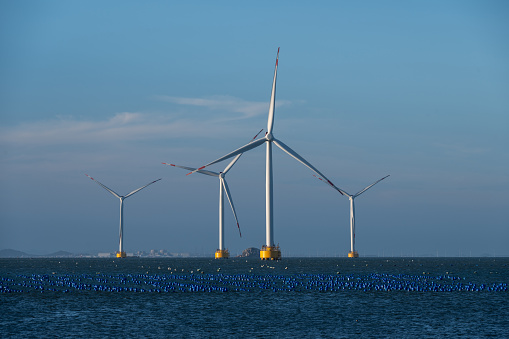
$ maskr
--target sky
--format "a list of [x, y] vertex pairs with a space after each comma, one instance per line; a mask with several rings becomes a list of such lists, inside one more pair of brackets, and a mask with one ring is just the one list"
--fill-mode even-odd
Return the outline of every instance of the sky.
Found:
[[[391, 175], [356, 199], [356, 248], [361, 256], [509, 256], [509, 20], [509, 4], [505, 1], [321, 1], [193, 2], [159, 1], [0, 1], [0, 249], [14, 249], [40, 255], [62, 250], [77, 253], [112, 252], [118, 250], [119, 201], [84, 175], [90, 175], [122, 196], [158, 178], [162, 180], [124, 200], [124, 245], [127, 252], [156, 249], [212, 256], [218, 245], [218, 179], [160, 164], [164, 162], [199, 167], [247, 143], [261, 129], [267, 129], [267, 117], [276, 53], [280, 46], [274, 134], [344, 190], [354, 194], [385, 175]], [[349, 200], [313, 176], [311, 171], [274, 147], [274, 239], [285, 256], [346, 256], [349, 250]], [[240, 237], [230, 209], [225, 205], [225, 245], [234, 256], [249, 247], [261, 247], [265, 241], [265, 149], [260, 147], [245, 153], [226, 176], [243, 233]], [[226, 162], [209, 167], [216, 172], [225, 169]]]

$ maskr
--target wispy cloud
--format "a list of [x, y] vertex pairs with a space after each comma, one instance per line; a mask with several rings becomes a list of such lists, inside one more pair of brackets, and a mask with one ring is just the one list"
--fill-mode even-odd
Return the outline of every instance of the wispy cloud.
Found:
[[[248, 101], [238, 98], [230, 96], [213, 96], [201, 98], [183, 97], [165, 96], [164, 95], [154, 97], [158, 100], [174, 103], [180, 105], [185, 105], [202, 107], [214, 110], [226, 112], [240, 113], [241, 114], [240, 118], [248, 118], [260, 115], [267, 114], [269, 105], [269, 102], [262, 102]], [[276, 107], [289, 104], [289, 101], [279, 100], [276, 103]]]
[[43, 145], [73, 143], [136, 140], [187, 136], [196, 133], [203, 135], [207, 133], [207, 127], [202, 123], [186, 120], [176, 120], [172, 117], [153, 114], [124, 112], [119, 113], [108, 119], [99, 121], [79, 120], [70, 118], [47, 121], [39, 121], [21, 124], [13, 127], [4, 127], [0, 129], [0, 144], [4, 145], [15, 144], [13, 145], [30, 144]]
[[[268, 113], [268, 102], [253, 102], [229, 96], [218, 96], [203, 98], [160, 96], [156, 99], [177, 104], [198, 107], [215, 112], [204, 117], [202, 114], [181, 116], [172, 113], [160, 114], [133, 112], [126, 112], [118, 113], [107, 119], [101, 120], [89, 120], [77, 119], [72, 117], [58, 118], [51, 120], [27, 122], [16, 126], [0, 127], [0, 143], [3, 147], [11, 145], [42, 145], [88, 143], [122, 141], [149, 140], [188, 137], [204, 137], [217, 135], [217, 131], [225, 127], [224, 122], [248, 118]], [[279, 101], [278, 106], [289, 103], [284, 101]], [[232, 117], [231, 113], [240, 113]], [[221, 114], [216, 111], [230, 114]]]

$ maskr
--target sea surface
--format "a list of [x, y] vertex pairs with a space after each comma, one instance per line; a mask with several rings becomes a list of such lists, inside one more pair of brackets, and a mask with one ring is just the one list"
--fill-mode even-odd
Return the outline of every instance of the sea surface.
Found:
[[484, 337], [509, 338], [509, 258], [285, 258], [279, 262], [240, 258], [220, 260], [198, 258], [52, 259], [35, 258], [31, 259], [0, 259], [0, 338], [66, 337], [107, 338], [214, 338], [219, 337], [256, 338], [355, 338], [464, 337], [469, 338]]

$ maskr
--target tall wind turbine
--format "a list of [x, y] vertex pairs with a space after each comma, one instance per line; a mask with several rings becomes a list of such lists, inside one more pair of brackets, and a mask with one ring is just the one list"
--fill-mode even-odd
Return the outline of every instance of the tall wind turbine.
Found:
[[[165, 163], [163, 164], [185, 169], [192, 171], [196, 171], [202, 174], [217, 177], [219, 178], [219, 247], [215, 254], [215, 259], [224, 258], [229, 258], [229, 251], [225, 248], [224, 243], [224, 217], [223, 219], [224, 211], [224, 196], [223, 191], [227, 197], [233, 212], [237, 225], [239, 232], [240, 237], [241, 235], [240, 228], [237, 216], [235, 210], [232, 198], [226, 181], [225, 176], [228, 172], [238, 160], [241, 157], [242, 153], [240, 153], [229, 163], [223, 171], [218, 173], [206, 170], [198, 170], [194, 168]], [[262, 128], [252, 140], [256, 139], [256, 138], [261, 132], [263, 129]]]
[[235, 156], [244, 152], [248, 151], [266, 143], [266, 240], [260, 252], [260, 258], [263, 260], [279, 260], [281, 257], [280, 247], [275, 245], [273, 234], [273, 187], [272, 164], [272, 145], [274, 143], [278, 147], [291, 156], [322, 177], [329, 185], [334, 186], [331, 182], [313, 166], [284, 143], [273, 136], [273, 129], [275, 109], [276, 79], [277, 75], [279, 48], [278, 48], [271, 94], [269, 109], [267, 131], [265, 136], [246, 145], [206, 165], [199, 168], [188, 174], [201, 170], [208, 166]]
[[115, 253], [117, 258], [125, 258], [126, 254], [123, 248], [123, 201], [127, 198], [133, 195], [148, 186], [162, 179], [162, 178], [153, 181], [146, 185], [135, 190], [124, 196], [118, 194], [98, 181], [91, 177], [87, 174], [84, 174], [88, 177], [120, 200], [120, 214], [119, 239], [120, 237], [119, 244], [119, 251]]
[[389, 176], [389, 174], [368, 186], [363, 189], [357, 193], [352, 195], [341, 189], [335, 186], [332, 186], [340, 193], [348, 197], [350, 201], [350, 232], [351, 236], [350, 239], [351, 245], [351, 249], [349, 253], [348, 252], [348, 257], [354, 257], [354, 258], [358, 257], [358, 253], [355, 249], [355, 210], [354, 199], [363, 193], [376, 184]]

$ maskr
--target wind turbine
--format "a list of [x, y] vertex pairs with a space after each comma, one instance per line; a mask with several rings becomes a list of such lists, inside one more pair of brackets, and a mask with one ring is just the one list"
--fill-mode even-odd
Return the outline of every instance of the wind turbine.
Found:
[[206, 167], [216, 163], [230, 158], [255, 148], [266, 143], [266, 240], [260, 252], [260, 258], [263, 260], [277, 260], [281, 259], [281, 252], [279, 246], [275, 245], [273, 234], [273, 187], [272, 164], [272, 144], [274, 144], [288, 154], [322, 177], [329, 185], [334, 186], [330, 181], [313, 166], [284, 143], [273, 136], [273, 130], [275, 106], [276, 83], [279, 52], [278, 48], [271, 94], [269, 109], [267, 131], [265, 136], [231, 152], [216, 160], [189, 173], [190, 174], [202, 170]]
[[[350, 234], [351, 250], [348, 254], [348, 257], [354, 257], [354, 258], [358, 257], [358, 253], [355, 249], [355, 210], [354, 199], [359, 196], [370, 188], [390, 175], [387, 175], [368, 186], [363, 189], [357, 193], [352, 195], [341, 189], [335, 186], [332, 186], [340, 193], [348, 197], [350, 201]], [[321, 178], [318, 179], [322, 180]]]
[[[226, 181], [225, 176], [237, 161], [241, 157], [242, 153], [240, 153], [229, 163], [223, 171], [218, 173], [206, 170], [198, 170], [194, 168], [172, 164], [162, 163], [163, 164], [176, 167], [181, 168], [192, 171], [196, 171], [202, 174], [217, 177], [219, 178], [219, 249], [215, 253], [215, 259], [224, 258], [229, 258], [229, 251], [225, 249], [224, 242], [224, 217], [223, 219], [224, 211], [224, 198], [223, 191], [227, 197], [233, 212], [237, 225], [239, 232], [240, 237], [241, 235], [240, 228], [237, 216], [235, 210], [232, 198]], [[255, 136], [252, 140], [256, 139], [263, 129], [255, 135]]]
[[119, 243], [119, 251], [115, 253], [117, 258], [125, 258], [126, 254], [123, 248], [123, 201], [127, 198], [133, 195], [148, 186], [162, 179], [162, 178], [153, 181], [146, 185], [135, 190], [124, 196], [118, 194], [98, 181], [91, 177], [87, 174], [84, 174], [88, 177], [120, 200], [120, 212]]

